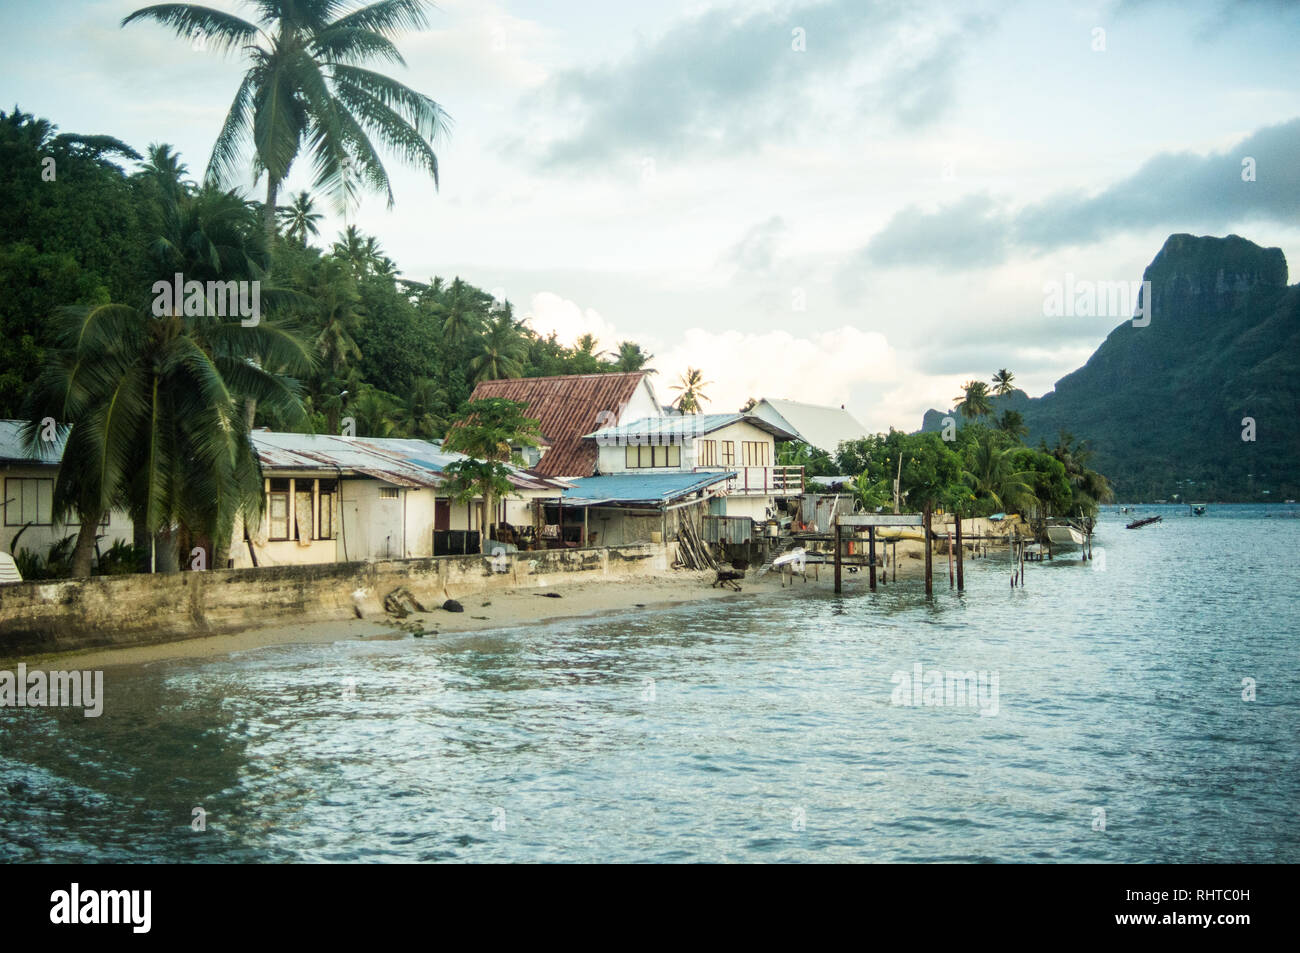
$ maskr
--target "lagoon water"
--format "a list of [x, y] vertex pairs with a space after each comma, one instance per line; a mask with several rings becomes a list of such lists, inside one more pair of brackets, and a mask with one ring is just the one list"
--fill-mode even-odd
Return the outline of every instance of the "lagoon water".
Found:
[[[1025, 588], [1011, 590], [1005, 558], [968, 561], [965, 596], [948, 590], [946, 559], [936, 561], [936, 595], [927, 602], [918, 579], [867, 593], [865, 574], [848, 576], [843, 597], [802, 587], [760, 602], [746, 599], [453, 637], [268, 648], [228, 658], [109, 668], [103, 717], [88, 720], [78, 711], [0, 709], [0, 861], [892, 861], [1300, 862], [1300, 680], [1300, 508], [1221, 506], [1196, 519], [1183, 507], [1141, 507], [1165, 522], [1130, 532], [1112, 507], [1103, 516], [1093, 563], [1068, 558], [1027, 566]], [[925, 669], [997, 675], [997, 713], [982, 715], [976, 707], [892, 705], [893, 674]], [[190, 828], [195, 807], [206, 810], [206, 831]], [[1243, 679], [1254, 679], [1255, 700], [1243, 700]]]

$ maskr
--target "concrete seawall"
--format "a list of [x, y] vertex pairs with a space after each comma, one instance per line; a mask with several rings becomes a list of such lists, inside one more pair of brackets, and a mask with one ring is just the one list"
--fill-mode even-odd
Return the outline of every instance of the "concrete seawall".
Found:
[[545, 587], [575, 580], [632, 578], [667, 569], [669, 555], [664, 545], [650, 545], [515, 553], [496, 564], [486, 556], [451, 556], [420, 559], [97, 577], [84, 580], [40, 581], [0, 585], [0, 658], [110, 646], [144, 645], [233, 632], [282, 621], [307, 622], [384, 616], [383, 597], [402, 586], [429, 609], [447, 599], [514, 588]]

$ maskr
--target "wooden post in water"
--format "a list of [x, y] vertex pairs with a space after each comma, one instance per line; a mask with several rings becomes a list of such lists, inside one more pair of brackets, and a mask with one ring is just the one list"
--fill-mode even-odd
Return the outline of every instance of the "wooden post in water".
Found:
[[869, 575], [870, 589], [874, 592], [877, 588], [875, 526], [868, 526], [869, 544], [869, 556], [870, 566]]
[[957, 560], [956, 571], [957, 589], [959, 592], [964, 590], [964, 580], [963, 563], [964, 555], [963, 551], [961, 517], [959, 510], [955, 515], [956, 523], [956, 532]]
[[930, 531], [931, 511], [930, 503], [927, 503], [923, 510], [923, 536], [925, 551], [925, 586], [926, 596], [933, 595], [932, 559]]
[[955, 581], [954, 573], [953, 541], [951, 532], [946, 535], [950, 589], [954, 588]]
[[842, 570], [841, 566], [842, 556], [841, 556], [842, 544], [841, 527], [837, 520], [834, 529], [834, 545], [835, 549], [834, 558], [834, 590], [836, 594], [841, 593], [842, 587]]

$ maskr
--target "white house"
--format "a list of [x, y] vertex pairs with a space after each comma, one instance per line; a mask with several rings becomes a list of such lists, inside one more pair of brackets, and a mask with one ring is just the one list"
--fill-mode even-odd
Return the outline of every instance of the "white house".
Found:
[[633, 475], [655, 472], [729, 473], [724, 489], [712, 506], [713, 515], [746, 516], [759, 521], [767, 518], [777, 499], [798, 496], [803, 492], [803, 467], [777, 466], [775, 442], [796, 439], [794, 434], [761, 418], [749, 414], [731, 413], [648, 417], [592, 432], [585, 436], [597, 446], [597, 474], [602, 476]]
[[[458, 504], [444, 490], [443, 467], [464, 456], [443, 451], [437, 443], [421, 440], [365, 438], [256, 431], [251, 435], [262, 468], [266, 498], [261, 525], [251, 528], [237, 527], [231, 553], [236, 567], [424, 557], [480, 551], [479, 537], [485, 524], [482, 499]], [[496, 521], [529, 527], [533, 521], [531, 502], [538, 498], [554, 498], [568, 486], [562, 481], [549, 480], [511, 468], [512, 494], [495, 502]]]
[[[21, 437], [22, 420], [0, 420], [0, 490], [3, 494], [3, 524], [0, 528], [0, 552], [14, 554], [15, 549], [26, 549], [44, 558], [53, 545], [68, 536], [78, 534], [80, 527], [78, 522], [54, 522], [53, 517], [53, 491], [65, 440], [61, 437], [50, 443], [41, 443], [36, 456], [30, 456]], [[129, 543], [133, 538], [133, 526], [125, 510], [114, 509], [101, 519], [97, 545], [101, 552], [120, 539]]]

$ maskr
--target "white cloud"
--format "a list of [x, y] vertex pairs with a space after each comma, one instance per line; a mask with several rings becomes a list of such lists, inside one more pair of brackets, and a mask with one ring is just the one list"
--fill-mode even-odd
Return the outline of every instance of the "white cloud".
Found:
[[525, 316], [525, 322], [535, 331], [545, 337], [554, 332], [562, 345], [571, 346], [584, 334], [592, 334], [598, 342], [598, 350], [613, 350], [622, 338], [617, 335], [612, 325], [596, 310], [582, 307], [576, 303], [552, 292], [543, 291], [532, 295], [529, 312]]
[[865, 385], [879, 385], [894, 381], [899, 373], [897, 355], [882, 334], [846, 326], [800, 338], [783, 329], [756, 333], [734, 330], [720, 331], [692, 328], [684, 334], [681, 342], [653, 360], [660, 373], [656, 385], [662, 400], [672, 400], [673, 392], [669, 388], [689, 366], [699, 368], [711, 385], [704, 390], [709, 399], [705, 411], [729, 412], [736, 410], [750, 397], [786, 398], [837, 406], [846, 403]]

